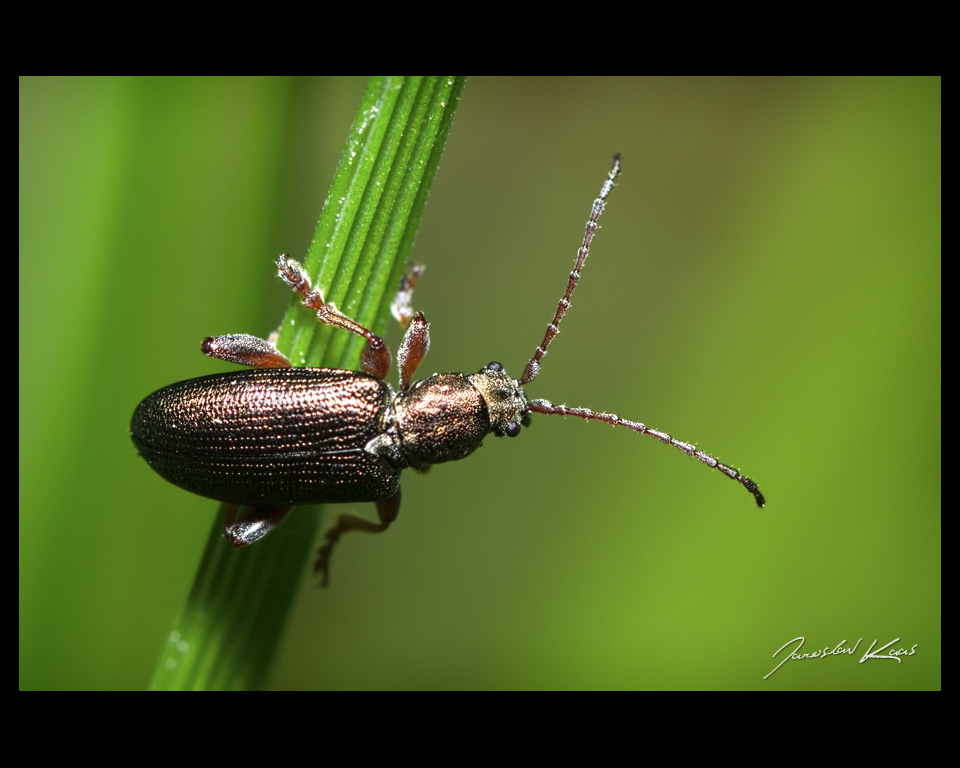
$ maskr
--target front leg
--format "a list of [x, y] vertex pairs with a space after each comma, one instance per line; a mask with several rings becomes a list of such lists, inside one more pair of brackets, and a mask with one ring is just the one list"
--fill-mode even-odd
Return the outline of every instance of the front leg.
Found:
[[400, 381], [401, 391], [405, 392], [409, 390], [413, 375], [428, 352], [430, 344], [429, 325], [422, 312], [417, 312], [413, 317], [406, 332], [398, 352], [398, 361], [400, 372]]

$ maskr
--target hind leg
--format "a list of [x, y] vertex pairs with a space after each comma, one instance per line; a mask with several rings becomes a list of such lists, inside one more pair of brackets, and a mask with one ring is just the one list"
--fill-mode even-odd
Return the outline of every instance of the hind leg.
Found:
[[318, 551], [313, 573], [321, 576], [321, 587], [327, 587], [329, 582], [329, 567], [333, 549], [344, 533], [351, 531], [360, 531], [370, 533], [380, 533], [386, 530], [397, 517], [399, 511], [401, 494], [399, 486], [396, 493], [389, 498], [377, 501], [376, 505], [380, 522], [376, 523], [353, 515], [340, 515], [337, 525], [325, 534], [325, 543]]

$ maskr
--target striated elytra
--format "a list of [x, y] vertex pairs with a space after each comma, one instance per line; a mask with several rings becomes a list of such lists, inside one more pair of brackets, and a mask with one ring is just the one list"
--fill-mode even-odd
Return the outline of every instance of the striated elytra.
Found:
[[[288, 505], [377, 501], [392, 496], [398, 489], [401, 470], [464, 458], [480, 446], [484, 437], [491, 432], [504, 434], [510, 421], [519, 421], [526, 402], [519, 387], [501, 371], [486, 368], [471, 377], [460, 374], [434, 374], [396, 395], [384, 381], [362, 372], [289, 367], [267, 368], [208, 376], [170, 385], [148, 396], [136, 409], [131, 424], [131, 437], [145, 461], [164, 478], [185, 490], [222, 502], [251, 506]], [[481, 391], [498, 390], [492, 416]]]

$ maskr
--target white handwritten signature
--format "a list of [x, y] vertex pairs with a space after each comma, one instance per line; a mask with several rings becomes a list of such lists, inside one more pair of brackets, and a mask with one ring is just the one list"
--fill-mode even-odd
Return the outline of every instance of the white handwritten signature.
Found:
[[[781, 651], [794, 643], [799, 644], [770, 672], [762, 679], [767, 679], [785, 663], [790, 660], [799, 660], [811, 658], [826, 658], [830, 656], [853, 655], [863, 638], [858, 639], [857, 643], [851, 648], [845, 648], [846, 638], [831, 650], [829, 646], [809, 653], [799, 653], [805, 641], [804, 637], [800, 636], [786, 643], [772, 655], [775, 659]], [[899, 636], [874, 652], [873, 651], [878, 640], [874, 640], [870, 647], [860, 660], [861, 664], [870, 659], [892, 659], [902, 663], [901, 656], [911, 656], [915, 654], [918, 644], [914, 644], [910, 650], [902, 649], [893, 650], [885, 655], [881, 653], [894, 644], [900, 641]]]

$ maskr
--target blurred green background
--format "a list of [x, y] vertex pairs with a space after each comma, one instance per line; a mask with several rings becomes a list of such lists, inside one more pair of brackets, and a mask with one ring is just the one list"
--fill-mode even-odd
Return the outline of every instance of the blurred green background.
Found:
[[[428, 267], [414, 300], [431, 321], [432, 349], [420, 372], [474, 370], [495, 359], [519, 376], [553, 313], [614, 150], [623, 152], [623, 169], [565, 323], [528, 395], [618, 413], [694, 442], [758, 480], [769, 502], [763, 511], [740, 486], [652, 439], [580, 420], [541, 417], [516, 440], [493, 440], [468, 460], [405, 476], [402, 516], [385, 536], [348, 536], [337, 552], [329, 591], [317, 590], [307, 572], [271, 678], [275, 688], [941, 688], [941, 84], [939, 79], [727, 80], [474, 80], [468, 82], [412, 256]], [[129, 416], [144, 395], [175, 381], [231, 368], [198, 352], [203, 336], [235, 332], [269, 334], [290, 298], [270, 263], [281, 250], [304, 256], [362, 89], [364, 80], [20, 79], [19, 84], [19, 688], [144, 688], [189, 589], [218, 505], [165, 484], [138, 456], [128, 437]], [[856, 655], [788, 662], [766, 681], [778, 647], [802, 635], [806, 652], [863, 638]], [[871, 642], [897, 639], [913, 657], [857, 663]]]

